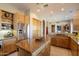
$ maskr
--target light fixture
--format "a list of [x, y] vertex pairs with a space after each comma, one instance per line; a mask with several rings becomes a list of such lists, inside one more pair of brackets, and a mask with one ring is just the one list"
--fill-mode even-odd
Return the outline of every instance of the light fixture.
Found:
[[48, 7], [48, 4], [46, 3], [36, 3], [37, 8], [37, 12], [41, 12], [39, 11], [42, 10], [47, 7]]
[[64, 8], [61, 8], [61, 11], [64, 11]]
[[37, 9], [37, 12], [40, 12], [40, 9]]
[[53, 14], [55, 12], [51, 11], [50, 13]]
[[65, 16], [65, 18], [68, 18], [70, 16]]
[[48, 7], [48, 4], [46, 3], [36, 3], [36, 5], [44, 7]]

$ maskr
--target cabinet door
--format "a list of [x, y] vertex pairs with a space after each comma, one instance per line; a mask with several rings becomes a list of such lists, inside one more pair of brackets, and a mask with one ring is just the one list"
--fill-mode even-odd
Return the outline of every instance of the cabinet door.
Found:
[[4, 40], [3, 47], [3, 54], [6, 55], [7, 55], [15, 51], [16, 51], [16, 40], [15, 39], [11, 40], [13, 39], [10, 40], [6, 39], [8, 40]]
[[67, 48], [69, 48], [70, 44], [69, 45], [70, 39], [66, 37], [63, 37], [62, 40], [62, 47]]
[[70, 38], [63, 36], [56, 36], [56, 37], [51, 39], [51, 44], [59, 47], [68, 48], [70, 47], [70, 43], [69, 45], [70, 41]]
[[51, 45], [55, 45], [55, 47], [57, 43], [56, 38], [52, 38], [51, 41]]
[[10, 49], [9, 50], [9, 45], [4, 45], [3, 50], [3, 55], [7, 55], [9, 53]]
[[44, 49], [37, 55], [39, 56], [50, 56], [50, 43], [48, 43]]
[[73, 56], [77, 56], [77, 49], [78, 47], [75, 41], [72, 40], [71, 43], [71, 51]]
[[31, 53], [27, 51], [25, 51], [25, 50], [18, 47], [19, 50], [18, 55], [21, 56], [31, 56]]
[[63, 42], [62, 44], [62, 38], [58, 37], [56, 39], [57, 44], [56, 42], [56, 44], [57, 46], [62, 47]]
[[79, 30], [79, 19], [75, 19], [74, 18], [73, 23], [74, 30]]
[[78, 57], [79, 55], [79, 45], [78, 47]]
[[74, 30], [78, 31], [79, 29], [79, 11], [77, 11], [74, 15], [73, 20], [73, 24]]
[[46, 52], [45, 48], [37, 55], [40, 56], [45, 56], [45, 50]]

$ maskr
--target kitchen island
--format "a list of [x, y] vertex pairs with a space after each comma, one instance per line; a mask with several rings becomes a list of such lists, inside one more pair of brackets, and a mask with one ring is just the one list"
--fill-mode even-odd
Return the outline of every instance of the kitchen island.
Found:
[[70, 49], [73, 56], [79, 56], [79, 42], [77, 38], [75, 38], [77, 37], [72, 34], [66, 33], [61, 33], [59, 34], [57, 33], [53, 35], [52, 35], [51, 39], [52, 37], [51, 41], [51, 45], [52, 45], [65, 48], [68, 49]]
[[16, 37], [11, 37], [13, 38], [7, 38], [0, 40], [2, 44], [1, 45], [0, 52], [0, 56], [5, 56], [10, 54], [16, 51], [17, 50], [16, 47]]
[[48, 38], [44, 39], [46, 40], [33, 39], [34, 40], [29, 43], [28, 44], [28, 40], [22, 40], [16, 44], [18, 48], [18, 55], [21, 56], [37, 56], [35, 55], [39, 56], [37, 55], [43, 56], [50, 55], [50, 39]]
[[73, 56], [79, 56], [79, 39], [77, 39], [77, 37], [71, 34], [72, 35], [67, 35], [72, 38], [71, 42], [71, 46], [70, 49], [71, 47], [71, 52]]

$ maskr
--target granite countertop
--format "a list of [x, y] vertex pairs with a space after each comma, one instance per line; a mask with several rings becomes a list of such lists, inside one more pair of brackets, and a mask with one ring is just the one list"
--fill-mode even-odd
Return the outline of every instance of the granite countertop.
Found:
[[79, 40], [78, 42], [79, 38], [78, 40], [74, 35], [70, 34], [65, 34], [70, 37], [79, 45]]
[[51, 41], [49, 40], [44, 40], [46, 41], [40, 40], [42, 41], [36, 40], [32, 39], [34, 40], [29, 43], [28, 42], [27, 40], [23, 40], [19, 42], [16, 44], [19, 48], [24, 49], [24, 50], [29, 52], [33, 55], [37, 55], [46, 45]]
[[67, 36], [74, 40], [79, 46], [79, 41], [78, 40], [73, 34], [69, 33], [56, 33], [52, 35], [61, 34], [62, 34]]
[[22, 40], [20, 41], [15, 45], [22, 49], [31, 53], [30, 46], [27, 40]]
[[11, 39], [9, 40], [13, 39], [17, 39], [16, 38], [15, 36], [11, 37], [5, 38], [0, 38], [0, 41], [5, 40]]

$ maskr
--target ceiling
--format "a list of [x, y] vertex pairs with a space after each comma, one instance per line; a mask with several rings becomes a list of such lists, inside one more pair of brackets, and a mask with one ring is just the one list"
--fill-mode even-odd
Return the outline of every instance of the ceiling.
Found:
[[77, 3], [40, 3], [42, 4], [38, 3], [13, 3], [11, 4], [10, 2], [10, 5], [14, 6], [20, 10], [22, 11], [26, 11], [26, 9], [30, 9], [31, 11], [32, 12], [38, 16], [38, 18], [42, 19], [46, 19], [46, 20], [51, 22], [52, 20], [53, 22], [67, 20], [71, 20], [74, 15], [75, 12], [79, 10], [79, 4]]

